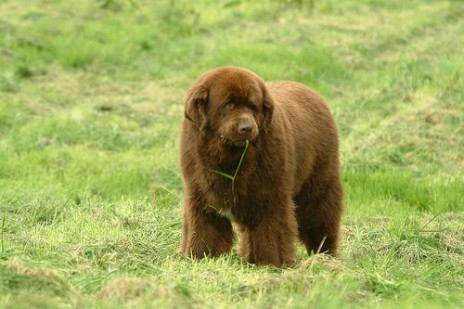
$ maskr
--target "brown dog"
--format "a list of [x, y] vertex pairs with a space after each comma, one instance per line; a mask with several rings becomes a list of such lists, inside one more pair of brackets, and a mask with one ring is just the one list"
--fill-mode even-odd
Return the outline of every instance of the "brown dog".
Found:
[[343, 205], [343, 192], [340, 178], [337, 130], [331, 113], [321, 96], [305, 86], [294, 82], [278, 82], [264, 83], [260, 77], [246, 69], [234, 67], [222, 67], [210, 71], [201, 76], [187, 93], [180, 145], [181, 165], [184, 178], [185, 196], [183, 215], [181, 252], [185, 255], [194, 257], [215, 256], [230, 252], [234, 239], [231, 221], [235, 222], [240, 233], [239, 252], [244, 261], [257, 264], [290, 265], [295, 262], [295, 243], [298, 237], [305, 244], [308, 254], [312, 252], [327, 252], [336, 256]]

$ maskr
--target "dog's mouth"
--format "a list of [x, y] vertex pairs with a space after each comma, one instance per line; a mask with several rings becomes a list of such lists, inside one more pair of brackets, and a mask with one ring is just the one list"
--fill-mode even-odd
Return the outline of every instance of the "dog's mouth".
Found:
[[248, 139], [238, 140], [232, 140], [227, 138], [223, 135], [220, 135], [219, 137], [222, 144], [229, 147], [235, 148], [242, 148], [246, 146], [247, 140]]
[[239, 147], [241, 148], [246, 146], [246, 140], [242, 140], [244, 141], [236, 141], [231, 143], [231, 146], [235, 147]]

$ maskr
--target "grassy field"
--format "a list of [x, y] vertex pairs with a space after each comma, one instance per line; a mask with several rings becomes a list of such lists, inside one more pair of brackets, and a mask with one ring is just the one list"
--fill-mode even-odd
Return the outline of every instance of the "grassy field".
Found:
[[[410, 308], [464, 308], [464, 2], [456, 0], [353, 0], [173, 1], [116, 0], [50, 1], [0, 0], [0, 308]], [[347, 196], [340, 259], [320, 255], [308, 257], [300, 246], [296, 267], [280, 269], [242, 264], [236, 254], [194, 262], [179, 256], [182, 181], [178, 164], [178, 140], [185, 91], [198, 75], [209, 68], [229, 64], [248, 67], [268, 80], [281, 79], [298, 80], [316, 89], [328, 99], [340, 130], [343, 178]]]

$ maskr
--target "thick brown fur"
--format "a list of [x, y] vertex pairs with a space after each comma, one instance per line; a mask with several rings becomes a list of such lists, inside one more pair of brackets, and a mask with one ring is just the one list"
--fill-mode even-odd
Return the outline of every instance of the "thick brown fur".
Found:
[[[265, 82], [254, 73], [246, 69], [235, 67], [221, 67], [205, 73], [198, 79], [187, 93], [185, 105], [185, 118], [182, 125], [180, 157], [184, 180], [185, 198], [183, 213], [181, 253], [199, 259], [205, 256], [218, 256], [231, 251], [234, 238], [232, 223], [236, 224], [239, 235], [239, 254], [244, 261], [261, 265], [292, 265], [295, 261], [295, 244], [298, 239], [305, 245], [308, 253], [326, 252], [333, 255], [337, 254], [341, 215], [343, 211], [343, 193], [339, 168], [338, 134], [331, 112], [320, 95], [303, 85], [295, 82]], [[234, 175], [247, 140], [249, 140], [249, 146], [236, 177], [233, 191], [231, 181], [216, 171]]]

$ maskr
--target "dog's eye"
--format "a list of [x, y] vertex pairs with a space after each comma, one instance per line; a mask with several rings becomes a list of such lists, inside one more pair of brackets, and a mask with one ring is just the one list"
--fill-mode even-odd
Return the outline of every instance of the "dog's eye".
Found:
[[258, 111], [258, 107], [255, 105], [251, 103], [250, 103], [246, 105], [248, 108], [254, 112], [257, 112]]
[[234, 105], [233, 103], [229, 102], [227, 103], [226, 103], [225, 107], [227, 108], [225, 109], [232, 110], [233, 110], [235, 106]]

